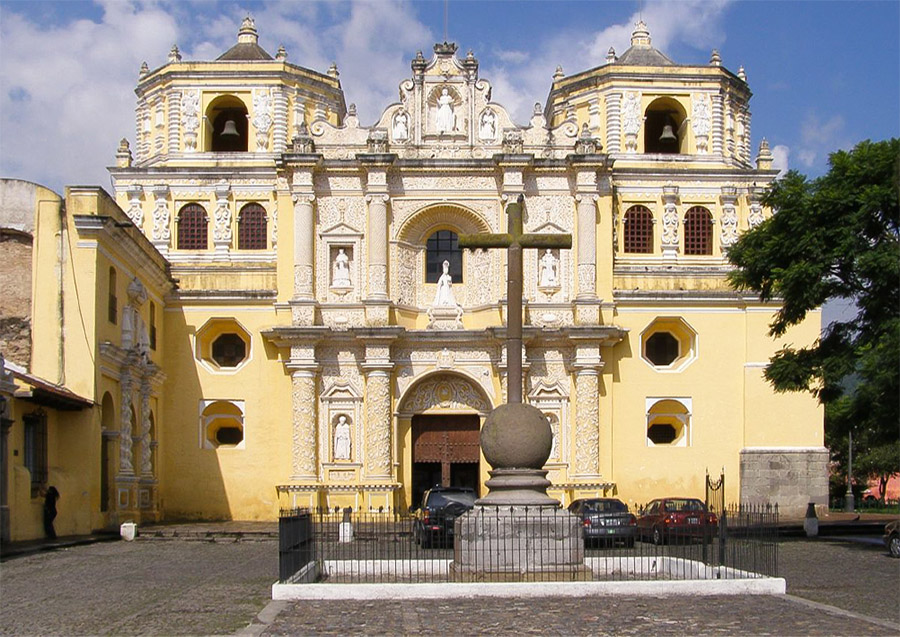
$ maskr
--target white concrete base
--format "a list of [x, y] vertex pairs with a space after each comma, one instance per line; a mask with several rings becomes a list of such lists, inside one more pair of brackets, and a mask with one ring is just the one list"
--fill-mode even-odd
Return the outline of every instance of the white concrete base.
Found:
[[[486, 583], [452, 582], [406, 583], [274, 583], [272, 589], [272, 600], [387, 599], [434, 599], [468, 597], [623, 596], [786, 594], [786, 580], [724, 567], [712, 567], [696, 561], [664, 556], [654, 558], [624, 557], [587, 558], [585, 564], [599, 581]], [[370, 576], [381, 577], [449, 577], [450, 560], [374, 560], [370, 561], [327, 561], [322, 564], [323, 571], [332, 575], [350, 577], [354, 579]], [[603, 577], [634, 578], [607, 582]]]
[[512, 597], [521, 598], [554, 596], [561, 597], [632, 596], [705, 595], [782, 595], [787, 591], [785, 579], [761, 577], [753, 579], [721, 580], [578, 582], [465, 583], [367, 584], [272, 584], [272, 599], [277, 601], [304, 600], [377, 600], [400, 599], [441, 599], [483, 597]]

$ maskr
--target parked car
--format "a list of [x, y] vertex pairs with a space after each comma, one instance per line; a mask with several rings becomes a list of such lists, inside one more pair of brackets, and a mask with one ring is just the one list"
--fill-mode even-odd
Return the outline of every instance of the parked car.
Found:
[[416, 543], [424, 548], [430, 548], [434, 546], [452, 546], [454, 535], [454, 523], [458, 517], [474, 507], [476, 496], [475, 492], [472, 488], [464, 487], [450, 487], [436, 486], [424, 492], [421, 506], [414, 511], [413, 536]]
[[716, 515], [707, 511], [706, 505], [700, 499], [681, 497], [654, 499], [647, 506], [637, 522], [638, 529], [641, 539], [648, 538], [655, 544], [663, 544], [670, 541], [688, 540], [694, 538], [711, 539], [715, 534], [718, 520]]
[[574, 500], [567, 508], [570, 512], [582, 519], [585, 545], [600, 543], [611, 544], [617, 541], [622, 541], [629, 547], [634, 546], [635, 538], [637, 533], [636, 518], [633, 514], [629, 512], [626, 504], [616, 498], [589, 498]]
[[883, 539], [885, 544], [889, 551], [891, 556], [895, 558], [900, 558], [900, 520], [896, 520], [889, 523], [885, 526]]

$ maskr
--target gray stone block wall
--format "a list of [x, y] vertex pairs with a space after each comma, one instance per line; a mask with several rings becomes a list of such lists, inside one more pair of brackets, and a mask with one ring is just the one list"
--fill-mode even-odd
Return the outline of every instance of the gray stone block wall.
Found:
[[828, 452], [826, 448], [746, 448], [741, 451], [740, 472], [740, 503], [759, 504], [778, 503], [780, 518], [785, 519], [804, 517], [809, 502], [814, 502], [820, 515], [827, 511], [828, 501]]

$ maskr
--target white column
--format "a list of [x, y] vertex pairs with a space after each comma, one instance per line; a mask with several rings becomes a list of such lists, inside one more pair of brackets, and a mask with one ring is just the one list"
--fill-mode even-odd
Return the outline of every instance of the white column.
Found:
[[167, 131], [168, 137], [168, 154], [174, 154], [180, 152], [181, 111], [181, 92], [176, 90], [170, 90], [167, 95], [168, 119], [168, 127]]
[[608, 153], [618, 153], [621, 149], [621, 93], [611, 93], [606, 96], [607, 125], [606, 146]]
[[596, 299], [596, 195], [586, 195], [580, 194], [575, 197], [577, 204], [577, 260], [578, 290], [577, 299]]
[[366, 197], [368, 205], [368, 225], [367, 229], [368, 251], [368, 299], [375, 300], [387, 300], [387, 279], [388, 243], [387, 239], [388, 231], [387, 210], [388, 194], [373, 194]]
[[308, 367], [292, 369], [292, 415], [293, 419], [292, 438], [292, 479], [303, 480], [314, 480], [318, 479], [316, 414], [318, 403], [316, 393], [316, 369]]
[[314, 300], [313, 276], [314, 272], [314, 249], [315, 223], [313, 206], [314, 196], [310, 194], [294, 194], [293, 198], [294, 204], [294, 299]]
[[121, 396], [120, 415], [120, 429], [119, 433], [120, 449], [120, 453], [119, 474], [126, 474], [131, 475], [135, 474], [132, 453], [132, 433], [131, 410], [133, 387], [133, 379], [129, 372], [124, 372], [120, 379]]
[[283, 153], [287, 148], [288, 112], [288, 99], [284, 87], [273, 88], [274, 106], [273, 141], [273, 151], [276, 153]]
[[390, 393], [390, 372], [388, 367], [370, 368], [366, 372], [365, 411], [366, 415], [365, 430], [365, 470], [367, 477], [390, 480], [391, 476], [391, 439], [392, 421]]

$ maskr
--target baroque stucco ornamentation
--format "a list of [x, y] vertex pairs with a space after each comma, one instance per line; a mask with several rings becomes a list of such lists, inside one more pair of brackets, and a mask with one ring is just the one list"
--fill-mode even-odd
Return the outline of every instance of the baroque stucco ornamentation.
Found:
[[596, 372], [582, 371], [576, 377], [575, 467], [578, 474], [594, 475], [598, 473], [599, 447], [599, 418], [598, 395], [599, 377]]
[[273, 101], [270, 89], [254, 89], [253, 96], [254, 115], [251, 122], [256, 130], [256, 150], [263, 152], [268, 151], [268, 144], [269, 132], [273, 123]]
[[129, 207], [126, 211], [126, 214], [135, 226], [140, 229], [142, 228], [144, 215], [140, 200], [143, 189], [140, 185], [133, 185], [126, 190], [129, 201]]
[[227, 184], [218, 184], [216, 187], [216, 208], [214, 212], [214, 241], [219, 242], [230, 242], [232, 237], [232, 215], [228, 199], [228, 194], [229, 190]]
[[723, 247], [730, 247], [738, 240], [738, 218], [734, 198], [723, 199], [722, 207], [721, 230], [721, 243]]
[[454, 375], [440, 375], [423, 380], [408, 391], [412, 393], [403, 400], [401, 411], [412, 413], [422, 413], [434, 409], [454, 410], [467, 409], [472, 409], [480, 413], [487, 413], [491, 407], [483, 397], [480, 390], [467, 378]]
[[120, 444], [120, 463], [119, 472], [123, 474], [134, 474], [134, 468], [132, 454], [132, 425], [131, 418], [132, 410], [133, 380], [130, 374], [126, 372], [122, 374], [120, 381], [121, 397], [120, 424], [119, 440]]
[[418, 295], [419, 287], [416, 283], [419, 279], [417, 266], [419, 251], [406, 245], [398, 245], [396, 254], [398, 266], [396, 295], [398, 304], [407, 306], [418, 307], [419, 303]]
[[640, 93], [632, 91], [626, 91], [622, 109], [623, 125], [623, 131], [625, 135], [625, 152], [637, 152], [638, 145], [637, 143], [642, 121], [641, 106], [641, 97]]
[[367, 416], [366, 425], [366, 465], [369, 476], [390, 477], [391, 470], [391, 428], [392, 420], [390, 406], [390, 390], [389, 373], [385, 370], [372, 370], [367, 374], [365, 407]]
[[141, 429], [140, 434], [141, 456], [141, 474], [145, 476], [152, 476], [153, 469], [151, 460], [152, 454], [151, 441], [150, 384], [145, 382], [141, 384]]
[[696, 93], [692, 95], [692, 109], [691, 122], [698, 154], [703, 154], [707, 153], [709, 142], [709, 137], [711, 130], [711, 110], [709, 100], [706, 94]]
[[661, 237], [661, 241], [664, 246], [677, 247], [678, 243], [678, 225], [677, 192], [665, 192], [663, 198], [664, 203], [663, 220], [663, 227]]
[[155, 193], [155, 206], [153, 210], [153, 219], [152, 240], [168, 242], [171, 238], [170, 221], [170, 215], [167, 200], [168, 189], [163, 192], [159, 191]]
[[197, 143], [198, 131], [200, 123], [199, 111], [200, 103], [200, 91], [196, 90], [187, 90], [183, 92], [181, 100], [181, 116], [184, 135], [184, 148], [186, 152], [193, 152], [197, 150]]
[[317, 473], [316, 458], [316, 432], [315, 409], [316, 400], [315, 389], [316, 382], [314, 372], [295, 372], [292, 376], [292, 411], [293, 419], [292, 442], [292, 464], [293, 474], [298, 477], [315, 477]]

